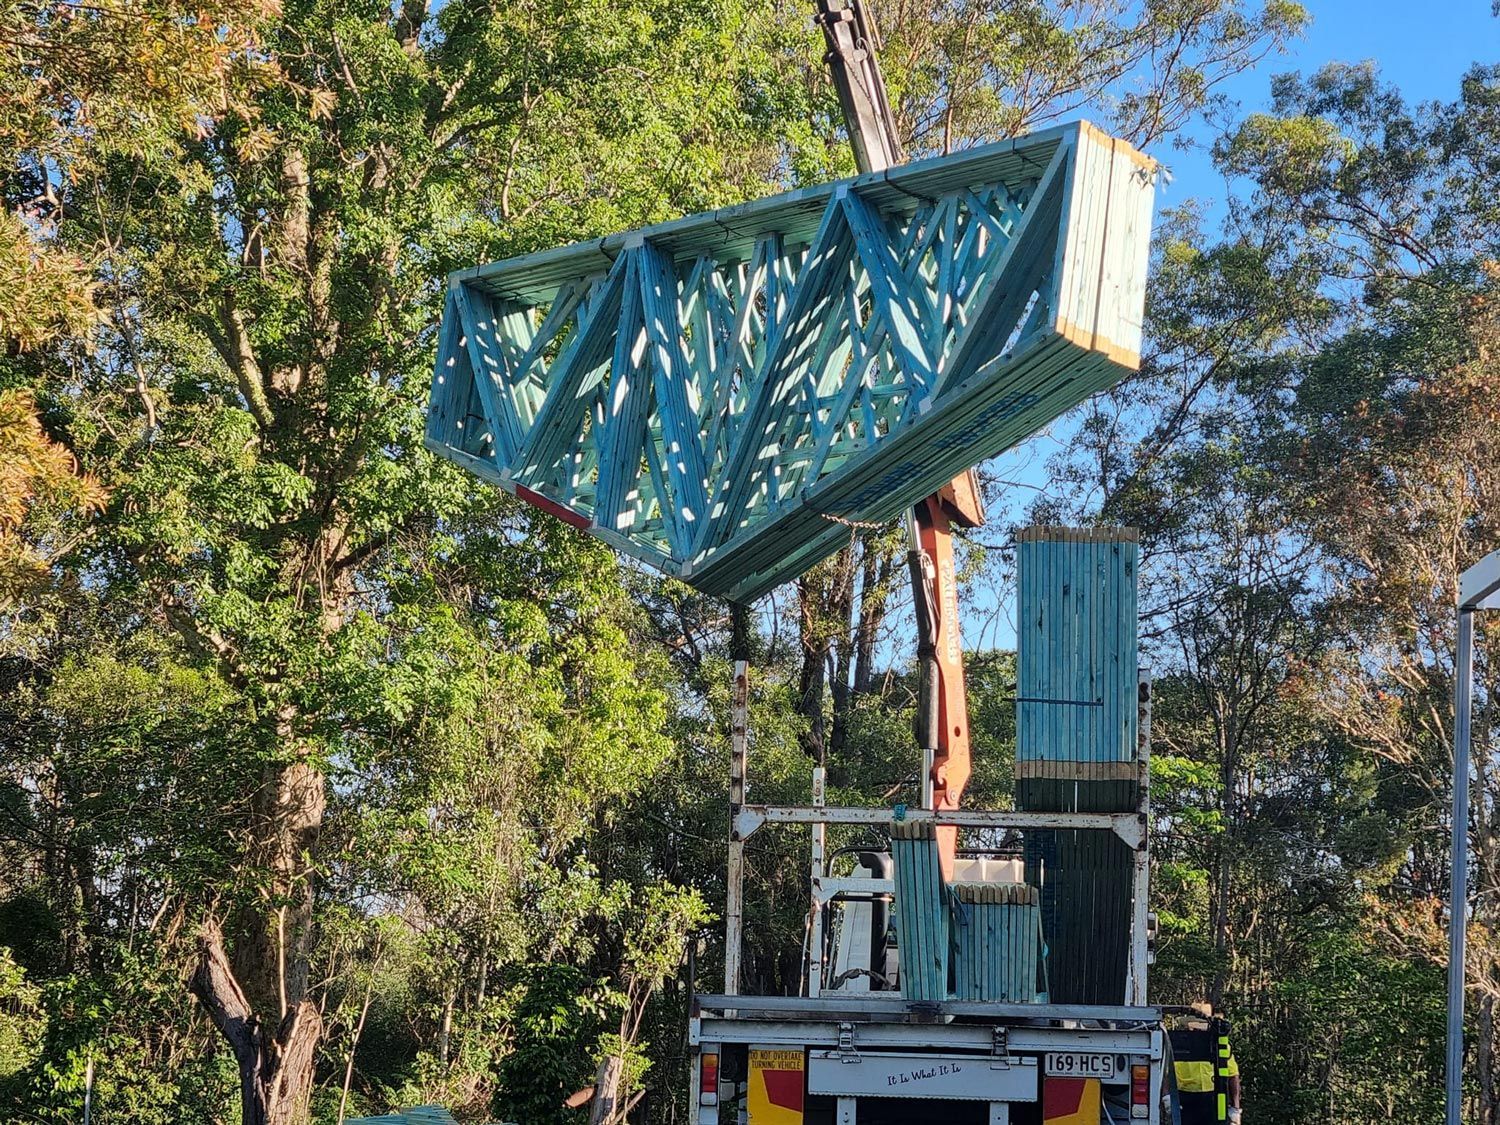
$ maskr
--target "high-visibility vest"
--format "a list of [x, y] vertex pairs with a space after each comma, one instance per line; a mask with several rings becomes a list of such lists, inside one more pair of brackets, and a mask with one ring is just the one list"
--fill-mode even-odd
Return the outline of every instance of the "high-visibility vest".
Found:
[[1218, 1120], [1222, 1122], [1227, 1121], [1227, 1105], [1228, 1079], [1238, 1075], [1239, 1071], [1229, 1042], [1227, 1021], [1216, 1020], [1213, 1027], [1216, 1032], [1217, 1057], [1216, 1078]]
[[1193, 1060], [1173, 1060], [1178, 1090], [1185, 1093], [1212, 1093], [1214, 1089], [1215, 1067], [1212, 1062]]
[[1240, 1073], [1229, 1044], [1227, 1022], [1216, 1018], [1207, 1029], [1182, 1028], [1171, 1031], [1176, 1083], [1183, 1125], [1205, 1125], [1227, 1121], [1229, 1079]]

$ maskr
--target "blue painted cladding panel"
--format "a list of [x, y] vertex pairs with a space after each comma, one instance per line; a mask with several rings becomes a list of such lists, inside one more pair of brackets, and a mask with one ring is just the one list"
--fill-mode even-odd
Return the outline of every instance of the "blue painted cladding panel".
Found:
[[953, 884], [955, 995], [957, 999], [1031, 1004], [1041, 997], [1040, 951], [1040, 900], [1036, 888], [1022, 884]]
[[1138, 656], [1137, 541], [1133, 531], [1034, 527], [1021, 532], [1017, 544], [1018, 602], [1018, 666], [1017, 751], [1019, 760], [1094, 763], [1130, 762], [1136, 757]]
[[347, 1119], [347, 1125], [457, 1125], [456, 1119], [444, 1108], [437, 1106], [420, 1106], [397, 1113], [372, 1117], [352, 1118]]

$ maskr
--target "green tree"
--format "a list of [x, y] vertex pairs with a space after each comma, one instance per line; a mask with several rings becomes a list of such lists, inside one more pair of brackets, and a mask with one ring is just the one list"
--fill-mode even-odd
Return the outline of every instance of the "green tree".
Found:
[[[79, 126], [77, 97], [57, 103], [42, 89], [34, 111], [67, 135], [69, 167], [60, 176], [52, 136], [22, 138], [11, 198], [56, 197], [54, 243], [100, 265], [111, 316], [92, 353], [76, 352], [71, 366], [38, 354], [10, 377], [33, 378], [48, 421], [111, 492], [103, 521], [59, 564], [92, 568], [105, 579], [101, 630], [111, 645], [159, 632], [161, 659], [185, 662], [233, 704], [221, 778], [235, 789], [205, 825], [223, 824], [232, 864], [215, 890], [223, 929], [207, 924], [194, 986], [240, 1061], [246, 1121], [289, 1121], [305, 1114], [323, 1022], [311, 993], [316, 910], [329, 862], [330, 778], [432, 763], [380, 763], [383, 746], [422, 735], [466, 708], [502, 706], [534, 747], [520, 799], [576, 826], [651, 770], [650, 742], [665, 713], [622, 628], [608, 560], [550, 529], [528, 538], [529, 525], [421, 450], [421, 414], [438, 277], [455, 265], [738, 198], [759, 184], [768, 153], [755, 107], [745, 101], [762, 17], [723, 3], [710, 9], [448, 5], [440, 12], [307, 3], [256, 15], [257, 50], [214, 60], [212, 73], [249, 72], [236, 98], [205, 106], [194, 71], [147, 35], [142, 44], [169, 87], [138, 144], [92, 108], [103, 135]], [[483, 589], [454, 590], [437, 572], [467, 564]], [[508, 727], [457, 732], [481, 746]], [[113, 56], [96, 59], [105, 79], [126, 65]], [[14, 82], [42, 82], [21, 60]], [[180, 21], [163, 11], [160, 35]], [[494, 645], [500, 666], [477, 655]]]

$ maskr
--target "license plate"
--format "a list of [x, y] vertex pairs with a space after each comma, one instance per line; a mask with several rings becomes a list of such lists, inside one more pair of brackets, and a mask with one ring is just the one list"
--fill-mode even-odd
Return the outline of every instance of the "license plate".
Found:
[[1050, 1052], [1045, 1055], [1044, 1072], [1045, 1076], [1091, 1078], [1105, 1080], [1115, 1077], [1116, 1060], [1114, 1054], [1077, 1052]]

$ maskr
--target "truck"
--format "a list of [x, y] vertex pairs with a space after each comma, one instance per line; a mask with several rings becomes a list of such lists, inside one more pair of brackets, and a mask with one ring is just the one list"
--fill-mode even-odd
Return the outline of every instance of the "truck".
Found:
[[[924, 756], [920, 807], [832, 807], [825, 802], [826, 766], [813, 767], [809, 806], [766, 806], [749, 801], [748, 666], [734, 666], [723, 992], [695, 994], [690, 1015], [690, 1110], [695, 1125], [889, 1125], [911, 1121], [1019, 1125], [1166, 1124], [1175, 1120], [1170, 1038], [1163, 1010], [1147, 1002], [1155, 920], [1149, 911], [1149, 770], [1151, 683], [1136, 661], [1134, 535], [1122, 530], [1033, 529], [1019, 546], [1017, 809], [959, 808], [969, 771], [969, 746], [953, 549], [953, 526], [975, 527], [985, 518], [972, 470], [910, 510], [907, 529], [921, 681], [916, 738]], [[746, 840], [779, 825], [807, 831], [810, 839], [802, 996], [741, 995]], [[878, 65], [876, 25], [861, 0], [819, 0], [817, 15], [860, 172], [880, 172], [904, 160]], [[828, 832], [846, 825], [887, 837], [888, 847], [828, 848]]]
[[[913, 1120], [987, 1125], [1103, 1125], [1105, 1122], [1173, 1122], [1171, 1054], [1163, 1010], [1147, 1002], [1153, 917], [1147, 912], [1150, 676], [1141, 675], [1138, 688], [1140, 752], [1133, 765], [1140, 779], [1136, 809], [1105, 812], [835, 807], [822, 802], [825, 770], [815, 766], [812, 777], [812, 805], [766, 806], [748, 801], [748, 666], [735, 665], [723, 992], [695, 994], [688, 1029], [694, 1125], [892, 1125]], [[925, 935], [901, 918], [902, 909], [931, 911], [893, 869], [926, 845], [925, 827], [945, 826], [1003, 842], [971, 851], [958, 847], [948, 888], [966, 888], [966, 897], [986, 898], [978, 889], [1026, 886], [1026, 847], [1014, 845], [1016, 837], [1107, 836], [1128, 850], [1131, 875], [1123, 990], [1116, 1003], [1053, 1002], [1049, 992], [1070, 969], [1039, 948], [1034, 961], [1026, 962], [1026, 935], [1002, 926], [990, 980], [959, 980], [961, 969], [922, 996], [903, 986], [901, 959], [918, 956]], [[804, 996], [749, 996], [740, 993], [740, 957], [744, 939], [744, 844], [755, 832], [790, 825], [810, 835]], [[855, 825], [915, 838], [833, 856], [825, 846], [830, 826]], [[932, 927], [938, 941], [952, 941], [953, 960], [982, 960], [958, 949], [956, 896], [947, 904], [948, 925]], [[1024, 954], [1011, 959], [1044, 966], [1047, 980], [1006, 980], [1007, 954]], [[996, 941], [996, 926], [979, 939]]]

